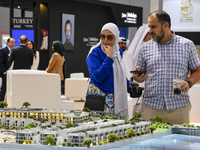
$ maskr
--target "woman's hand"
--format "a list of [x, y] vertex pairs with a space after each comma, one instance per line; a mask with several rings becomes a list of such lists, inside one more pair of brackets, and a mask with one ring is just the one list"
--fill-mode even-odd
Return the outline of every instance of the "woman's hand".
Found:
[[111, 46], [107, 45], [103, 45], [103, 47], [107, 56], [111, 58], [112, 58], [113, 50]]

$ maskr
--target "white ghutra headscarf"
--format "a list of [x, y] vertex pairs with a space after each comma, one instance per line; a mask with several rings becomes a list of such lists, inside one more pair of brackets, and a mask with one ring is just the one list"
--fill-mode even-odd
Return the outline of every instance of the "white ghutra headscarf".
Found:
[[[125, 70], [125, 65], [120, 55], [118, 42], [119, 38], [119, 31], [117, 26], [113, 23], [107, 23], [102, 27], [101, 32], [106, 29], [107, 29], [113, 33], [115, 37], [115, 45], [111, 48], [113, 48], [113, 53], [112, 58], [114, 61], [113, 65], [114, 81], [114, 97], [115, 111], [115, 115], [116, 115], [128, 118], [128, 113], [127, 94], [127, 84]], [[103, 46], [101, 40], [100, 41], [97, 45], [92, 46], [89, 52], [87, 57], [90, 55], [95, 48], [101, 45], [101, 49], [103, 50]]]

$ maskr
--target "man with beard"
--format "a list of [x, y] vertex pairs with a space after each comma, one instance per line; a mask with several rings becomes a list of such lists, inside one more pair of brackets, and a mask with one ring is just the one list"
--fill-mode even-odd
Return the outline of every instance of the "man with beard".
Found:
[[120, 54], [122, 57], [123, 59], [123, 57], [126, 53], [127, 51], [127, 47], [129, 43], [129, 40], [123, 37], [119, 37], [119, 42], [118, 42], [120, 49]]
[[[194, 44], [191, 40], [185, 38], [177, 35], [170, 30], [171, 23], [170, 16], [165, 12], [160, 10], [153, 12], [149, 15], [148, 20], [149, 32], [153, 40], [151, 40], [142, 46], [138, 58], [136, 70], [139, 70], [145, 73], [139, 76], [138, 74], [133, 75], [134, 80], [140, 83], [145, 81], [145, 88], [144, 95], [142, 101], [142, 117], [144, 120], [148, 120], [156, 116], [160, 116], [163, 118], [163, 122], [172, 122], [177, 124], [188, 123], [190, 122], [189, 117], [189, 112], [191, 109], [191, 105], [188, 94], [188, 90], [200, 79], [200, 62], [198, 56], [197, 51]], [[181, 94], [174, 94], [173, 83], [173, 79], [182, 79], [183, 81], [180, 86]], [[188, 79], [188, 74], [189, 70], [191, 72], [191, 76]]]

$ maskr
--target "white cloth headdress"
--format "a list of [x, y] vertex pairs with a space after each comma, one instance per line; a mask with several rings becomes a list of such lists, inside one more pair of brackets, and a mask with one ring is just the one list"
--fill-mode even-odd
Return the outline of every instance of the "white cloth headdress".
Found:
[[[113, 48], [113, 53], [112, 58], [114, 61], [113, 65], [114, 79], [114, 94], [115, 114], [121, 116], [129, 118], [128, 117], [128, 113], [127, 94], [127, 84], [125, 72], [125, 66], [123, 61], [120, 55], [119, 50], [118, 39], [119, 41], [119, 31], [117, 26], [113, 23], [107, 23], [102, 27], [101, 32], [106, 29], [107, 29], [113, 33], [115, 37], [115, 45], [111, 48]], [[87, 57], [90, 55], [95, 48], [101, 45], [102, 50], [103, 49], [101, 39], [100, 42], [96, 45], [92, 46], [89, 52]]]
[[[129, 47], [127, 52], [124, 57], [124, 60], [126, 64], [130, 69], [131, 70], [135, 70], [136, 65], [137, 61], [141, 46], [144, 44], [144, 41], [143, 41], [145, 37], [149, 30], [149, 27], [147, 26], [141, 26], [137, 31]], [[132, 76], [132, 74], [129, 75]]]
[[119, 41], [117, 42], [126, 42], [126, 46], [128, 46], [129, 42], [129, 40], [123, 37], [119, 37]]

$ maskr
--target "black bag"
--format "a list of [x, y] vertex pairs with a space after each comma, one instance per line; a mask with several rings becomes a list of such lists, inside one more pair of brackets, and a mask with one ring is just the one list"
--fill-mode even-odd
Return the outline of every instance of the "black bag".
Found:
[[103, 111], [104, 111], [104, 109], [105, 97], [103, 96], [87, 95], [86, 98], [86, 100], [84, 108], [86, 107], [90, 109], [90, 110]]
[[139, 97], [142, 95], [142, 91], [145, 89], [143, 87], [139, 87], [139, 84], [135, 83], [131, 83], [130, 86], [130, 97], [135, 98]]

